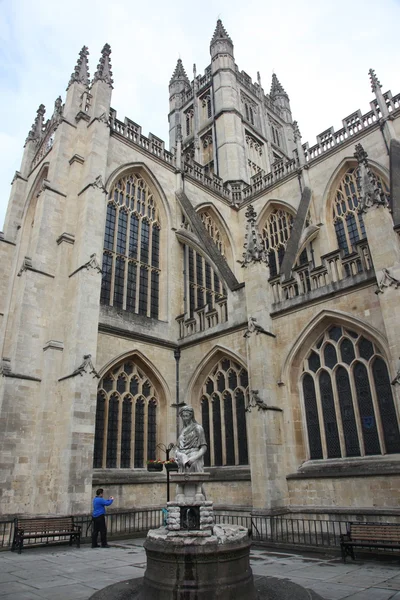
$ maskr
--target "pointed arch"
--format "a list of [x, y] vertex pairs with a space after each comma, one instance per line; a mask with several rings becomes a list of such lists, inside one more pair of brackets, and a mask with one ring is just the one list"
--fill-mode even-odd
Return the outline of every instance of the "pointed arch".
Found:
[[225, 242], [225, 251], [224, 255], [229, 265], [233, 268], [236, 262], [235, 245], [230, 229], [225, 219], [218, 209], [210, 202], [205, 202], [200, 204], [196, 207], [196, 211], [200, 216], [204, 213], [208, 212], [213, 219], [220, 230], [226, 239]]
[[247, 369], [242, 358], [237, 354], [222, 346], [215, 346], [201, 362], [193, 375], [188, 388], [188, 398], [201, 418], [207, 442], [207, 452], [204, 459], [206, 466], [218, 466], [248, 464], [246, 414], [245, 410], [248, 393], [248, 376]]
[[101, 295], [100, 300], [102, 304], [114, 306], [118, 309], [156, 319], [166, 319], [168, 311], [167, 294], [168, 279], [167, 275], [169, 258], [168, 254], [171, 218], [170, 209], [160, 185], [147, 166], [141, 163], [129, 163], [117, 169], [106, 181], [109, 185], [105, 227]]
[[166, 436], [166, 394], [170, 395], [165, 381], [149, 360], [139, 351], [133, 351], [120, 354], [101, 368], [97, 399], [93, 467], [98, 468], [144, 468], [147, 461], [156, 459], [157, 443]]
[[[322, 201], [319, 206], [319, 213], [317, 216], [317, 222], [325, 224], [326, 228], [325, 234], [327, 237], [328, 246], [327, 251], [336, 249], [338, 245], [337, 237], [333, 223], [334, 218], [333, 213], [334, 206], [337, 189], [341, 181], [350, 170], [358, 168], [358, 163], [354, 156], [347, 156], [341, 160], [332, 173], [325, 187], [322, 197]], [[369, 164], [371, 168], [385, 184], [389, 190], [389, 172], [384, 166], [377, 162], [369, 159]]]
[[294, 209], [285, 203], [274, 201], [270, 201], [262, 212], [262, 217], [259, 217], [258, 222], [259, 231], [264, 241], [265, 247], [268, 257], [270, 276], [274, 277], [280, 272], [280, 268], [284, 257], [295, 215]]
[[332, 324], [343, 325], [360, 332], [364, 331], [377, 342], [384, 357], [388, 361], [387, 344], [387, 339], [381, 331], [371, 325], [366, 321], [360, 318], [342, 311], [327, 309], [322, 309], [308, 324], [299, 335], [290, 349], [283, 363], [281, 371], [281, 381], [287, 382], [290, 388], [293, 380], [297, 383], [298, 377], [291, 377], [294, 371], [298, 372], [299, 364], [308, 350], [316, 341], [323, 332]]

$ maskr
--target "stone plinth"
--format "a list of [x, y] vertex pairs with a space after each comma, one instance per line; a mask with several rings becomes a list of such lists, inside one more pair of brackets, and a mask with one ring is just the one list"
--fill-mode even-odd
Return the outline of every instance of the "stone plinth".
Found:
[[195, 472], [193, 473], [188, 472], [186, 473], [179, 473], [170, 473], [170, 479], [171, 483], [176, 483], [176, 497], [175, 499], [178, 504], [186, 504], [191, 505], [197, 502], [206, 501], [203, 484], [209, 480], [209, 473], [200, 472], [200, 473]]
[[247, 529], [241, 526], [221, 524], [208, 531], [173, 531], [163, 527], [156, 530], [150, 530], [144, 544], [147, 557], [147, 567], [144, 578], [141, 600], [257, 600], [249, 561], [250, 541]]
[[[213, 502], [211, 501], [197, 502], [189, 505], [185, 504], [177, 504], [177, 501], [167, 503], [168, 516], [167, 517], [167, 530], [177, 532], [181, 530], [186, 535], [189, 530], [208, 531], [210, 536], [213, 527], [215, 523], [214, 519]], [[194, 527], [190, 520], [192, 510], [197, 515], [198, 511], [198, 521]]]

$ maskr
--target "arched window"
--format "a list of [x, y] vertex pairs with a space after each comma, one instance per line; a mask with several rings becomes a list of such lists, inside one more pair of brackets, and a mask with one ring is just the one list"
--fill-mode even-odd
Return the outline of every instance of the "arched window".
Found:
[[205, 210], [200, 213], [201, 220], [208, 233], [213, 240], [217, 246], [222, 256], [225, 256], [225, 245], [223, 240], [223, 236], [218, 226], [213, 217], [209, 212]]
[[[363, 215], [358, 210], [360, 200], [357, 185], [357, 167], [350, 167], [340, 181], [335, 191], [335, 196], [333, 206], [333, 219], [338, 245], [347, 254], [353, 252], [358, 241], [366, 237]], [[376, 183], [385, 193], [388, 197], [389, 192], [385, 183], [381, 177], [375, 172]]]
[[189, 246], [184, 245], [185, 269], [186, 274], [185, 281], [186, 312], [192, 317], [195, 311], [205, 307], [207, 304], [209, 310], [215, 308], [215, 304], [226, 299], [227, 293], [217, 274], [205, 258]]
[[135, 174], [129, 174], [116, 182], [110, 192], [106, 219], [102, 274], [101, 303], [149, 317], [159, 318], [160, 241], [160, 227], [158, 211], [151, 189], [141, 177]]
[[275, 208], [269, 215], [262, 229], [262, 235], [268, 255], [270, 274], [271, 277], [278, 275], [285, 252], [287, 242], [290, 236], [290, 232], [293, 222], [293, 216], [288, 212], [280, 208]]
[[245, 400], [248, 394], [248, 375], [246, 369], [230, 359], [224, 357], [211, 371], [203, 384], [201, 392], [201, 402], [202, 422], [208, 446], [205, 461], [205, 466], [214, 466], [248, 464], [247, 436], [245, 414]]
[[308, 437], [310, 459], [337, 458], [396, 453], [400, 452], [400, 436], [397, 416], [387, 366], [380, 350], [376, 344], [363, 335], [345, 327], [336, 325], [329, 328], [309, 352], [304, 362], [301, 383]]
[[144, 468], [147, 460], [156, 459], [157, 431], [157, 417], [159, 401], [153, 384], [132, 360], [127, 360], [111, 370], [100, 380], [97, 400], [94, 451], [94, 468]]

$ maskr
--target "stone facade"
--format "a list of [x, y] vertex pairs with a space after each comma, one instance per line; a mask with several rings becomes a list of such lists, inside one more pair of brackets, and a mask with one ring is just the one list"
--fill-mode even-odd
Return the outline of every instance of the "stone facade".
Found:
[[269, 95], [235, 64], [233, 42], [219, 20], [210, 47], [211, 65], [190, 81], [180, 59], [170, 81], [170, 152], [156, 135], [143, 136], [140, 126], [128, 118], [121, 122], [111, 105], [112, 79], [109, 45], [105, 45], [93, 80], [89, 81], [87, 48], [83, 48], [68, 86], [64, 105], [58, 98], [47, 122], [41, 104], [25, 145], [20, 171], [15, 174], [3, 233], [0, 237], [1, 325], [0, 446], [2, 514], [39, 514], [84, 513], [89, 511], [93, 485], [112, 488], [116, 509], [165, 505], [165, 474], [147, 473], [145, 461], [165, 458], [158, 446], [177, 440], [178, 406], [191, 403], [210, 443], [205, 469], [211, 474], [206, 494], [216, 509], [226, 507], [264, 512], [315, 511], [399, 510], [398, 479], [400, 472], [399, 400], [400, 314], [400, 163], [400, 97], [383, 91], [374, 71], [370, 72], [373, 96], [369, 113], [355, 112], [344, 119], [342, 130], [326, 129], [313, 147], [302, 143], [298, 124], [293, 120], [288, 94], [274, 74]]

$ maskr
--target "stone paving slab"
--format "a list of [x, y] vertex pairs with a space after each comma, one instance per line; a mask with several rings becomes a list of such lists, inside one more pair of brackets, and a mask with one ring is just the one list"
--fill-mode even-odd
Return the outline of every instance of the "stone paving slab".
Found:
[[[142, 540], [111, 541], [111, 549], [92, 549], [86, 543], [79, 549], [66, 546], [51, 546], [25, 549], [21, 555], [9, 552], [0, 552], [0, 600], [67, 600], [89, 600], [95, 592], [113, 584], [143, 577], [146, 564], [146, 558]], [[314, 592], [326, 600], [400, 600], [400, 557], [381, 558], [370, 556], [343, 563], [337, 553], [323, 553], [282, 552], [260, 546], [253, 546], [251, 553], [251, 563], [255, 579], [259, 576], [280, 579], [284, 587], [284, 579]]]

